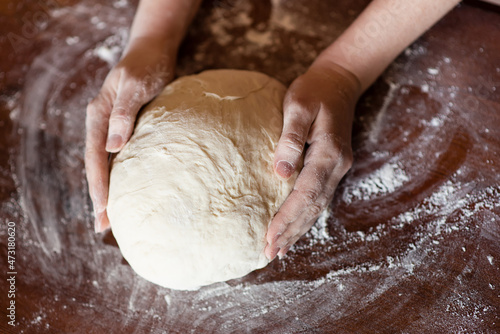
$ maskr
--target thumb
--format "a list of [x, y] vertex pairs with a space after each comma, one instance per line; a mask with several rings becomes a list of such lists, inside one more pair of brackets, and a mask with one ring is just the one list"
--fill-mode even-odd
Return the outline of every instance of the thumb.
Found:
[[106, 143], [106, 151], [114, 153], [120, 151], [129, 139], [132, 133], [137, 115], [140, 109], [153, 96], [147, 96], [142, 91], [141, 83], [137, 83], [137, 81], [128, 79], [129, 80], [123, 80], [118, 90], [116, 98], [113, 104], [113, 108], [110, 114], [108, 133]]

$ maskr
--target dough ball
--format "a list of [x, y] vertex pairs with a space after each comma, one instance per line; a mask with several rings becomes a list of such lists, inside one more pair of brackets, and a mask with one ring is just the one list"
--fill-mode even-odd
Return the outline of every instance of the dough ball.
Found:
[[281, 180], [273, 174], [273, 156], [282, 128], [282, 102], [286, 88], [276, 80], [257, 72], [234, 70], [212, 70], [196, 75], [180, 78], [166, 87], [163, 92], [144, 109], [139, 118], [133, 135], [122, 151], [114, 159], [111, 172], [108, 212], [113, 232], [124, 257], [139, 275], [156, 284], [173, 289], [191, 290], [202, 286], [243, 276], [256, 269], [264, 267], [268, 262], [264, 254], [267, 228], [273, 216], [292, 189], [295, 177], [287, 181]]

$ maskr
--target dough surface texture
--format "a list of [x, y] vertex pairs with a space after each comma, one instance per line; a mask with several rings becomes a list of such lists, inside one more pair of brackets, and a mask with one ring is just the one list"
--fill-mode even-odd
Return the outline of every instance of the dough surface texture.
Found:
[[156, 284], [173, 289], [192, 290], [202, 286], [243, 276], [254, 270], [264, 267], [268, 262], [263, 251], [266, 245], [265, 235], [270, 221], [292, 189], [295, 177], [285, 182], [274, 175], [272, 166], [274, 153], [282, 128], [282, 101], [286, 88], [276, 80], [257, 72], [234, 70], [209, 70], [197, 75], [182, 77], [173, 82], [141, 112], [131, 139], [113, 161], [111, 172], [108, 211], [113, 233], [124, 257], [139, 275]]

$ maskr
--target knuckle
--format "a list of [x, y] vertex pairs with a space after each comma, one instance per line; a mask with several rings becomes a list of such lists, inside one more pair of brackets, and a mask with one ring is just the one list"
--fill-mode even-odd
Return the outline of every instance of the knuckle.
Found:
[[160, 90], [169, 79], [169, 74], [164, 72], [159, 71], [159, 72], [151, 74], [148, 74], [143, 80], [142, 91], [143, 89], [143, 95], [146, 96], [150, 94], [154, 94]]
[[279, 239], [283, 240], [285, 239], [289, 239], [292, 234], [293, 236], [293, 230], [295, 229], [294, 225], [295, 219], [295, 217], [291, 217], [284, 215], [280, 218], [279, 222], [279, 226], [278, 230], [279, 230], [278, 234], [280, 235]]
[[301, 153], [305, 144], [305, 140], [304, 136], [298, 133], [294, 132], [289, 132], [284, 135], [284, 136], [282, 140], [283, 144], [288, 148], [294, 151]]
[[340, 139], [336, 139], [333, 135], [329, 134], [325, 134], [320, 140], [327, 142], [327, 148], [322, 154], [323, 158], [327, 165], [331, 166], [335, 166], [339, 167], [342, 172], [346, 173], [352, 166], [353, 161], [353, 157], [352, 150], [349, 145], [342, 144]]
[[124, 78], [126, 95], [128, 95], [128, 99], [132, 101], [141, 101], [145, 99], [148, 94], [149, 89], [150, 75], [145, 74], [143, 73], [144, 69], [140, 68], [131, 68], [123, 66], [119, 68], [120, 76]]
[[326, 207], [322, 203], [316, 202], [309, 204], [308, 212], [311, 217], [315, 217], [319, 215], [324, 209]]
[[102, 93], [99, 93], [96, 97], [89, 102], [86, 109], [86, 114], [87, 118], [92, 119], [100, 118], [102, 116], [106, 114], [107, 110], [106, 111], [107, 106], [106, 102], [105, 97], [103, 97]]
[[155, 72], [143, 73], [143, 70], [139, 71], [131, 71], [129, 70], [126, 74], [126, 76], [131, 83], [133, 83], [133, 90], [130, 95], [131, 100], [143, 103], [151, 99], [156, 93], [160, 91], [166, 81], [163, 77], [156, 73]]
[[329, 147], [329, 151], [330, 155], [332, 158], [337, 160], [341, 158], [343, 151], [343, 146], [345, 146], [341, 143], [344, 142], [341, 139], [336, 137], [335, 134], [329, 133], [325, 133], [321, 138], [320, 140], [326, 143], [327, 147]]
[[295, 229], [290, 229], [285, 232], [277, 243], [280, 248], [283, 249], [291, 245], [291, 242], [298, 231]]
[[352, 151], [350, 147], [343, 147], [336, 146], [335, 149], [335, 164], [340, 171], [344, 174], [352, 167], [353, 161], [353, 156]]
[[282, 227], [280, 228], [283, 230], [289, 229], [288, 228], [293, 221], [293, 219], [292, 218], [285, 215], [284, 215], [279, 218], [279, 223]]
[[307, 206], [314, 205], [319, 196], [319, 190], [318, 190], [314, 188], [308, 188], [308, 189], [301, 191], [302, 198], [303, 198], [305, 203]]
[[298, 224], [292, 224], [294, 225], [290, 225], [285, 235], [288, 240], [292, 239], [295, 236], [299, 233], [300, 233], [300, 225]]
[[110, 117], [110, 122], [116, 120], [124, 122], [130, 122], [131, 117], [129, 112], [127, 108], [120, 106], [118, 106], [113, 109], [113, 110]]
[[276, 234], [280, 234], [280, 235], [285, 231], [287, 227], [291, 222], [292, 220], [285, 214], [281, 211], [278, 211], [278, 212], [274, 218], [270, 227], [270, 229], [272, 228], [275, 232]]
[[310, 189], [303, 190], [301, 193], [304, 203], [306, 207], [307, 216], [312, 217], [318, 216], [325, 208], [327, 203], [320, 197], [321, 193], [320, 194], [321, 189], [312, 188], [308, 188]]
[[336, 165], [343, 160], [343, 156], [341, 151], [338, 147], [334, 146], [332, 148], [326, 152], [324, 152], [324, 158], [329, 165]]
[[148, 83], [147, 78], [143, 80], [138, 82], [137, 87], [136, 85], [136, 90], [133, 94], [132, 99], [134, 101], [142, 102], [148, 100], [150, 95], [152, 94], [148, 93], [152, 91], [151, 85]]
[[300, 233], [301, 236], [307, 233], [311, 228], [317, 221], [319, 215], [314, 217], [312, 218], [314, 219], [310, 219], [307, 223], [302, 226]]

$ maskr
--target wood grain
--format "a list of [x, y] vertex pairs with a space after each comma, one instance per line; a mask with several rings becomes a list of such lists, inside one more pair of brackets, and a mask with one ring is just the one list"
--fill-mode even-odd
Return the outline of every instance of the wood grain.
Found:
[[[97, 92], [111, 66], [123, 48], [137, 2], [57, 1], [5, 1], [0, 6], [0, 268], [0, 333], [478, 333], [500, 333], [500, 42], [500, 15], [495, 8], [468, 2], [458, 7], [410, 47], [390, 67], [359, 102], [353, 132], [354, 166], [339, 185], [328, 214], [282, 259], [243, 278], [189, 292], [159, 288], [135, 275], [122, 256], [111, 233], [95, 236], [83, 162], [85, 105]], [[334, 40], [369, 2], [364, 0], [327, 2], [318, 0], [274, 1], [221, 0], [205, 1], [182, 46], [178, 61], [177, 76], [212, 68], [234, 68], [259, 70], [288, 84], [307, 68], [319, 51]], [[16, 223], [16, 327], [8, 325], [7, 222]]]

